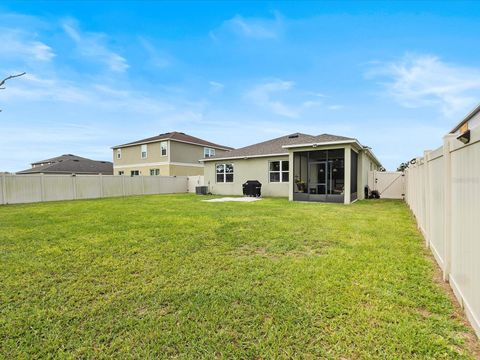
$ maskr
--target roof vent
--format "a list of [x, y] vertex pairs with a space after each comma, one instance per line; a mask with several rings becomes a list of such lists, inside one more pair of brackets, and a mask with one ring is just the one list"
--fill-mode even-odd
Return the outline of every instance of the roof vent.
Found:
[[288, 138], [293, 139], [293, 138], [297, 138], [300, 136], [297, 134], [291, 134], [293, 135], [289, 135]]

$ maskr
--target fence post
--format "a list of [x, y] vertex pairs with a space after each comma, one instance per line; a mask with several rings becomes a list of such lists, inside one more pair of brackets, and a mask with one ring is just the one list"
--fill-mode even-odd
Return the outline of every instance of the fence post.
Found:
[[444, 208], [443, 221], [444, 225], [443, 229], [444, 235], [445, 259], [444, 263], [443, 276], [444, 281], [448, 282], [451, 269], [451, 258], [452, 236], [452, 177], [451, 154], [450, 150], [451, 148], [451, 140], [457, 136], [449, 134], [443, 137], [443, 143], [444, 175], [443, 173], [444, 185]]
[[141, 177], [142, 193], [142, 195], [145, 195], [144, 178], [144, 176], [142, 175], [140, 175]]
[[124, 198], [126, 196], [125, 183], [125, 175], [121, 175], [122, 177], [122, 188]]
[[431, 187], [429, 166], [430, 156], [431, 150], [424, 150], [424, 186], [423, 190], [425, 197], [424, 213], [425, 221], [425, 230], [424, 228], [425, 234], [426, 245], [429, 249], [431, 240], [430, 235], [430, 191]]
[[77, 198], [77, 193], [76, 178], [76, 174], [72, 174], [72, 178], [73, 194], [73, 199], [76, 200]]
[[4, 174], [2, 174], [2, 204], [7, 204], [6, 193], [7, 195], [6, 186], [6, 175]]
[[103, 176], [100, 172], [99, 176], [100, 190], [100, 198], [103, 198]]
[[41, 173], [40, 176], [41, 192], [41, 200], [42, 202], [45, 201], [45, 197], [44, 192], [45, 192], [44, 185], [44, 173]]

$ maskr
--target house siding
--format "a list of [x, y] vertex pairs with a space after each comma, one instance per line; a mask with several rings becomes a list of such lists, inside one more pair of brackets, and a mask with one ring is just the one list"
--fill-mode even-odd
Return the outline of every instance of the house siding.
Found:
[[[165, 176], [189, 176], [204, 175], [203, 163], [199, 161], [204, 155], [204, 146], [168, 140], [164, 140], [168, 143], [167, 155], [163, 156], [161, 154], [160, 141], [147, 144], [147, 158], [141, 159], [141, 144], [121, 148], [121, 158], [117, 160], [117, 148], [113, 149], [114, 174], [118, 175], [119, 171], [124, 171], [124, 175], [130, 175], [131, 171], [138, 170], [142, 176], [150, 176], [150, 169], [160, 169], [160, 175]], [[216, 154], [222, 154], [226, 152], [225, 150], [216, 149]]]
[[[221, 195], [243, 195], [242, 184], [249, 180], [258, 180], [262, 185], [262, 196], [281, 197], [287, 197], [289, 192], [289, 183], [269, 183], [269, 161], [288, 160], [288, 153], [284, 156], [266, 157], [245, 159], [225, 160], [211, 161], [205, 162], [204, 174], [205, 178], [205, 183], [211, 193]], [[234, 167], [234, 183], [216, 183], [216, 163], [231, 163]]]

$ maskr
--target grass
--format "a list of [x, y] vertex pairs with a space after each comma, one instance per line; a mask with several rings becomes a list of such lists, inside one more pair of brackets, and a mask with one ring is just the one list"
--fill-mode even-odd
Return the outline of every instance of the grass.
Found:
[[472, 334], [444, 288], [433, 280], [436, 270], [406, 206], [401, 201], [363, 201], [349, 206], [330, 204], [288, 202], [284, 199], [267, 199], [253, 203], [206, 203], [191, 195], [150, 196], [6, 206], [0, 208], [0, 358], [68, 357], [73, 358], [155, 358], [159, 357], [202, 358], [427, 358], [475, 358], [479, 347], [471, 342]]

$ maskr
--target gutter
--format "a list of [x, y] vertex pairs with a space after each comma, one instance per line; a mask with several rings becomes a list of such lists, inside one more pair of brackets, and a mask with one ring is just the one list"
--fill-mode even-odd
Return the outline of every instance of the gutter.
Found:
[[291, 149], [289, 148], [309, 147], [313, 147], [329, 145], [346, 144], [350, 144], [354, 143], [354, 144], [358, 145], [359, 148], [363, 148], [363, 147], [357, 140], [353, 139], [351, 140], [331, 141], [326, 142], [310, 143], [299, 144], [287, 145], [282, 146], [282, 148]]
[[480, 104], [478, 104], [475, 108], [466, 115], [462, 121], [453, 128], [450, 132], [450, 134], [454, 133], [458, 130], [467, 122], [480, 111]]
[[214, 157], [201, 159], [198, 161], [203, 162], [222, 160], [231, 160], [246, 159], [244, 160], [251, 158], [271, 157], [278, 156], [288, 156], [288, 153], [278, 153], [276, 154], [272, 154], [252, 155], [237, 156], [229, 157]]
[[228, 148], [221, 146], [216, 146], [197, 143], [180, 140], [175, 139], [171, 138], [164, 138], [162, 139], [158, 139], [149, 141], [141, 142], [130, 143], [128, 144], [119, 145], [111, 147], [112, 151], [113, 150], [121, 148], [124, 148], [141, 145], [146, 144], [155, 143], [165, 141], [174, 141], [182, 143], [192, 144], [194, 145], [212, 148], [227, 151], [234, 150], [234, 148]]

